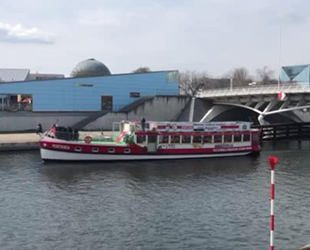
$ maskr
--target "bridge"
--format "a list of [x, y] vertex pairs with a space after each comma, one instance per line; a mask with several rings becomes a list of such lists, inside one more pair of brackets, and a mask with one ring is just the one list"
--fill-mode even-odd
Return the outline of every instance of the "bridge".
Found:
[[[205, 90], [200, 92], [198, 97], [212, 102], [212, 106], [201, 120], [205, 122], [210, 121], [220, 114], [234, 108], [241, 108], [252, 111], [258, 115], [258, 120], [261, 125], [268, 124], [268, 117], [276, 115], [280, 115], [294, 122], [305, 122], [310, 121], [310, 115], [308, 109], [310, 109], [310, 85], [284, 84], [279, 85], [265, 85], [219, 89]], [[282, 92], [286, 96], [281, 100], [277, 95]]]

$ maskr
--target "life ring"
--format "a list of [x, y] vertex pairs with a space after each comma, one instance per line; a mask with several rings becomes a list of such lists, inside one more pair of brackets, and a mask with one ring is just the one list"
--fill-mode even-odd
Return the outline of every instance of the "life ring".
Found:
[[92, 137], [88, 135], [87, 137], [86, 135], [84, 139], [85, 143], [90, 144], [92, 140]]

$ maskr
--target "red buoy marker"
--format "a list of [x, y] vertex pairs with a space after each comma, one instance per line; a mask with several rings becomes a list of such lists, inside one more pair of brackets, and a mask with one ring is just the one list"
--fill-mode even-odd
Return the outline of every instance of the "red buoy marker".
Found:
[[275, 167], [278, 160], [278, 158], [276, 157], [268, 157], [268, 159], [271, 169], [271, 207], [270, 226], [270, 250], [274, 250], [274, 208], [275, 190]]

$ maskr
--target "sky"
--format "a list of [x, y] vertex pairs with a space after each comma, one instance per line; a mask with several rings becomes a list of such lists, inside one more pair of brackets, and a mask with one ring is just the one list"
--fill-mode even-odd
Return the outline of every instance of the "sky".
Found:
[[61, 73], [69, 76], [76, 63], [89, 58], [94, 58], [104, 63], [112, 73], [127, 73], [144, 65], [154, 70], [186, 70], [205, 71], [214, 77], [220, 77], [232, 69], [245, 66], [254, 77], [257, 69], [267, 65], [277, 73], [280, 65], [310, 64], [310, 15], [310, 1], [304, 0], [116, 0], [1, 0], [0, 11], [0, 68], [29, 68], [31, 72], [46, 73]]

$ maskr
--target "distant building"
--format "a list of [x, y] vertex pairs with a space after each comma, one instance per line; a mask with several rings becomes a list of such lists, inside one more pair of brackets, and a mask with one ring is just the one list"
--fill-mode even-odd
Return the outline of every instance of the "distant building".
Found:
[[40, 80], [45, 80], [58, 79], [62, 79], [66, 77], [62, 74], [52, 74], [36, 73], [30, 73], [27, 79], [27, 81]]
[[23, 81], [38, 80], [42, 80], [55, 79], [64, 78], [64, 75], [60, 74], [54, 74], [30, 73], [30, 70], [28, 69], [6, 69], [0, 68], [0, 82], [12, 82]]
[[310, 64], [305, 65], [287, 66], [281, 68], [281, 72], [280, 77], [281, 83], [287, 83], [303, 85], [305, 84], [309, 84], [310, 80]]
[[178, 95], [178, 71], [165, 71], [142, 73], [136, 74], [132, 73], [128, 74], [119, 74], [111, 75], [110, 71], [104, 64], [92, 59], [80, 63], [74, 68], [73, 72], [82, 72], [86, 75], [82, 75], [76, 74], [80, 77], [63, 78], [62, 75], [36, 74], [30, 74], [28, 70], [14, 70], [2, 71], [3, 80], [0, 84], [0, 111], [16, 111], [20, 110], [33, 111], [59, 111], [63, 112], [68, 111], [72, 112], [87, 111], [117, 111], [138, 100], [143, 97], [159, 95]]

